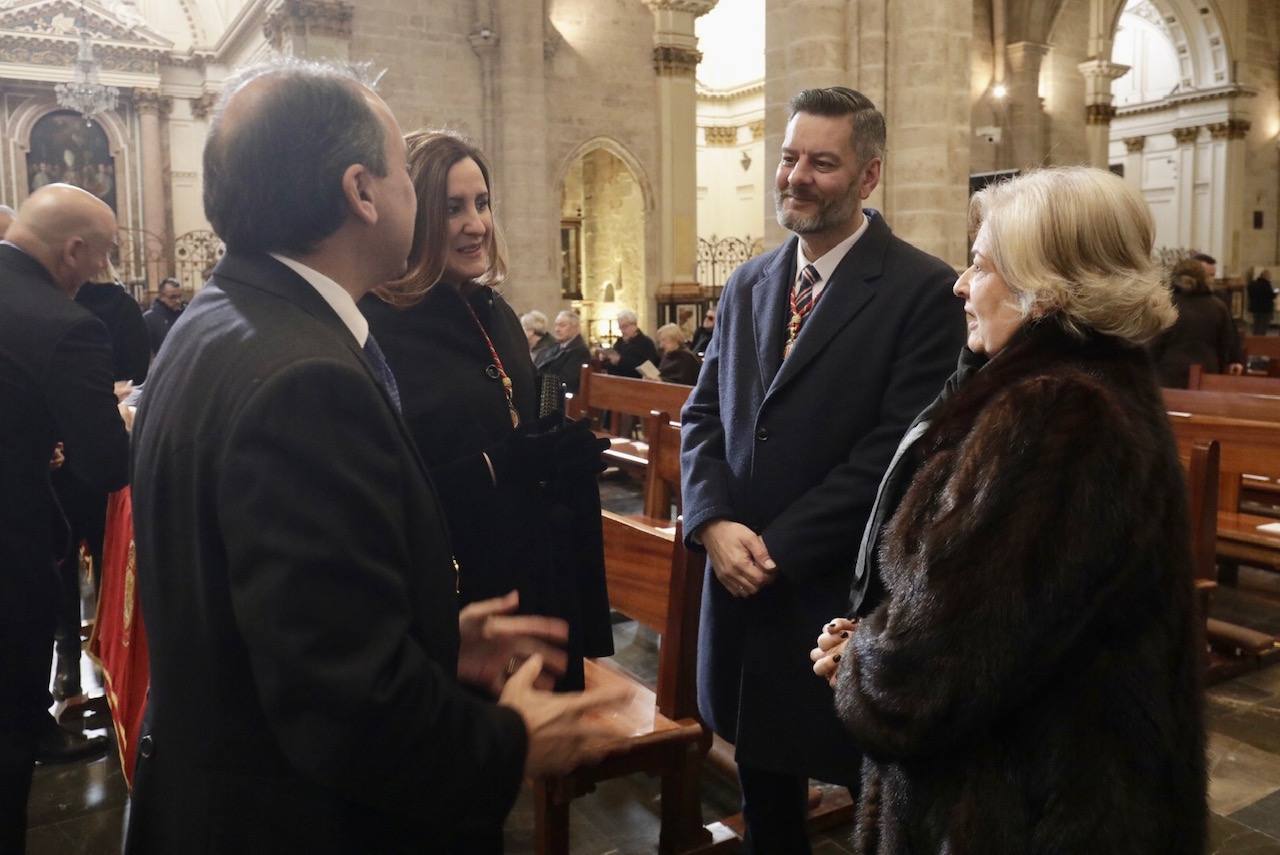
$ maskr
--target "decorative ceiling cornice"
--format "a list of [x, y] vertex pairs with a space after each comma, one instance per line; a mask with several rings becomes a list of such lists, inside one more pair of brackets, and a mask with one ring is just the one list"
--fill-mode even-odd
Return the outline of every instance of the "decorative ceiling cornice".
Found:
[[104, 40], [171, 51], [173, 43], [135, 19], [123, 17], [90, 0], [85, 0], [83, 5], [75, 0], [33, 0], [29, 2], [10, 5], [7, 9], [0, 9], [0, 32], [22, 33], [37, 37], [76, 39], [82, 27], [95, 42]]
[[700, 100], [716, 102], [729, 102], [758, 95], [763, 95], [766, 83], [762, 79], [739, 86], [721, 89], [714, 88], [698, 84], [696, 90], [697, 96]]
[[1257, 91], [1243, 86], [1234, 85], [1217, 89], [1192, 91], [1173, 95], [1156, 102], [1150, 102], [1117, 108], [1115, 117], [1125, 117], [1137, 115], [1156, 113], [1176, 108], [1180, 106], [1222, 100], [1232, 100], [1256, 97]]

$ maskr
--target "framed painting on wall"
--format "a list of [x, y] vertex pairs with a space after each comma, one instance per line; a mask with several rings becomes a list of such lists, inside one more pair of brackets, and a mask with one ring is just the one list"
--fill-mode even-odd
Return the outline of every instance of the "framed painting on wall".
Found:
[[46, 184], [60, 182], [75, 185], [95, 195], [116, 211], [116, 180], [114, 159], [111, 155], [106, 134], [96, 121], [86, 119], [76, 111], [53, 111], [37, 121], [32, 129], [27, 157], [28, 193], [33, 192]]

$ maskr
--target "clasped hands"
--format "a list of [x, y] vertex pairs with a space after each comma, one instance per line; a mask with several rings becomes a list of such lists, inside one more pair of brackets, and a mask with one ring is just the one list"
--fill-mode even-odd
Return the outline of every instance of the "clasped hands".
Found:
[[485, 689], [498, 697], [498, 703], [516, 711], [523, 718], [528, 739], [524, 774], [532, 778], [563, 773], [603, 758], [627, 734], [608, 714], [631, 696], [625, 689], [594, 689], [576, 693], [552, 694], [555, 678], [564, 673], [568, 659], [563, 649], [568, 639], [568, 625], [559, 618], [514, 615], [519, 595], [514, 590], [503, 597], [479, 601], [463, 608], [459, 616], [460, 645], [458, 663], [458, 680]]
[[769, 554], [763, 538], [745, 525], [725, 519], [717, 519], [705, 524], [699, 533], [699, 540], [708, 553], [717, 580], [733, 597], [744, 598], [752, 596], [775, 580], [778, 567]]
[[839, 664], [842, 660], [848, 643], [857, 626], [857, 620], [839, 617], [826, 624], [817, 639], [816, 646], [810, 653], [814, 673], [828, 682], [829, 686], [835, 687]]

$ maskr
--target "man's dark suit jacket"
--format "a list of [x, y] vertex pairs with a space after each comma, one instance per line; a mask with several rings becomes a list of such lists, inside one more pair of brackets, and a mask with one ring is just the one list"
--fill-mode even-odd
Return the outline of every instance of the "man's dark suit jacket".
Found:
[[[112, 392], [110, 343], [101, 322], [59, 290], [44, 267], [14, 246], [0, 244], [0, 676], [8, 683], [0, 697], [17, 705], [0, 704], [0, 718], [15, 710], [42, 711], [48, 704], [47, 681], [57, 582], [54, 572], [54, 553], [65, 546], [66, 528], [52, 494], [49, 465], [56, 441], [65, 443], [66, 467], [102, 491], [118, 489], [127, 481], [129, 441]], [[32, 644], [42, 648], [43, 668], [26, 675]]]
[[111, 339], [112, 349], [113, 379], [119, 381], [130, 380], [137, 386], [145, 382], [151, 357], [151, 350], [147, 326], [137, 301], [117, 283], [86, 283], [77, 292], [75, 300], [99, 318], [104, 324]]
[[157, 299], [143, 315], [150, 343], [150, 350], [153, 355], [158, 353], [171, 328], [181, 316], [183, 310], [174, 311]]
[[619, 353], [620, 359], [616, 365], [606, 363], [606, 372], [612, 375], [630, 377], [638, 379], [642, 377], [636, 367], [648, 360], [656, 367], [661, 359], [654, 341], [639, 330], [630, 340], [619, 337], [612, 348]]
[[135, 427], [133, 498], [139, 586], [151, 654], [151, 730], [142, 741], [127, 852], [137, 853], [220, 852], [388, 853], [467, 850], [461, 841], [470, 830], [499, 828], [521, 784], [527, 736], [518, 712], [478, 700], [455, 682], [459, 641], [455, 575], [443, 515], [410, 436], [350, 331], [309, 283], [269, 256], [229, 253], [183, 316], [153, 367]]
[[563, 381], [568, 392], [577, 393], [581, 378], [580, 371], [583, 364], [590, 362], [590, 353], [582, 337], [579, 335], [570, 340], [563, 348], [559, 347], [549, 353], [543, 362], [536, 366], [539, 373], [558, 376]]
[[697, 385], [683, 413], [682, 451], [683, 508], [687, 538], [713, 518], [730, 518], [760, 533], [779, 568], [776, 581], [752, 598], [735, 600], [716, 580], [708, 562], [699, 635], [699, 704], [708, 723], [736, 746], [739, 763], [846, 784], [857, 780], [859, 755], [834, 715], [830, 689], [813, 675], [807, 653], [825, 621], [846, 612], [858, 545], [882, 475], [907, 426], [941, 389], [966, 338], [961, 301], [950, 292], [956, 277], [951, 267], [896, 238], [878, 213], [834, 272], [785, 363], [781, 360], [798, 243], [796, 239], [739, 267], [729, 279], [718, 307], [716, 326]]

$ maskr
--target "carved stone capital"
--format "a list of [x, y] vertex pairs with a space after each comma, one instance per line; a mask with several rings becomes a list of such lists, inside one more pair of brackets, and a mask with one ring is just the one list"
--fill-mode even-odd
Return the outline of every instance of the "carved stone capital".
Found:
[[1200, 129], [1199, 126], [1189, 126], [1191, 127], [1176, 128], [1171, 131], [1176, 143], [1180, 145], [1194, 143], [1198, 137]]
[[1114, 106], [1110, 104], [1097, 103], [1086, 105], [1085, 112], [1086, 125], [1109, 125], [1116, 114], [1116, 110]]
[[1207, 126], [1213, 140], [1219, 140], [1223, 139], [1230, 140], [1244, 139], [1251, 127], [1251, 121], [1243, 119], [1231, 119], [1225, 122], [1211, 124]]
[[352, 32], [353, 5], [345, 0], [278, 0], [264, 18], [263, 29], [264, 38], [276, 49], [280, 49], [286, 36], [295, 37], [316, 36], [345, 39], [350, 39]]
[[696, 68], [702, 57], [701, 53], [695, 49], [685, 48], [668, 45], [659, 45], [654, 48], [653, 53], [654, 67], [659, 76], [681, 76], [694, 77]]
[[765, 124], [764, 120], [757, 120], [750, 123], [749, 128], [750, 129], [753, 141], [763, 139], [765, 135]]
[[135, 109], [140, 115], [146, 115], [167, 116], [172, 109], [172, 98], [162, 95], [158, 90], [144, 89], [134, 89], [132, 95], [132, 102]]
[[216, 93], [208, 92], [190, 101], [190, 109], [193, 117], [199, 120], [203, 120], [207, 119], [217, 101], [218, 96]]
[[1146, 136], [1136, 136], [1134, 137], [1128, 137], [1123, 140], [1128, 153], [1139, 153], [1144, 151]]
[[712, 10], [717, 4], [719, 0], [644, 0], [645, 4], [654, 12], [667, 11], [685, 12], [700, 16]]

